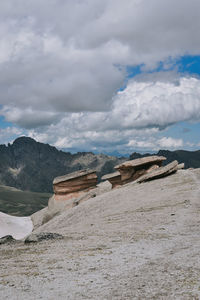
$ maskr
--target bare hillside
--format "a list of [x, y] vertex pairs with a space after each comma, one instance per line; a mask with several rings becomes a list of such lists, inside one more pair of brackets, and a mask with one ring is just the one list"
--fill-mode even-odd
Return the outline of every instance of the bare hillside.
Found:
[[131, 183], [118, 189], [110, 191], [89, 200], [57, 216], [34, 232], [54, 232], [64, 235], [64, 240], [46, 241], [34, 244], [24, 244], [20, 242], [13, 244], [0, 246], [1, 263], [0, 270], [0, 299], [7, 299], [157, 299], [200, 299], [199, 281], [200, 267], [199, 255], [200, 247], [200, 169], [194, 170], [182, 170], [168, 177], [141, 184]]

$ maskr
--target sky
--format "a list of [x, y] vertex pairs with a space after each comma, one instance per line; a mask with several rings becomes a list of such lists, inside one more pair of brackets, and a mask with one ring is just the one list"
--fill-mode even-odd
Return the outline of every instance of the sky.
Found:
[[141, 152], [156, 151], [160, 149], [177, 150], [177, 149], [196, 150], [200, 149], [200, 23], [199, 13], [200, 9], [200, 0], [42, 0], [0, 0], [0, 144], [12, 143], [19, 136], [29, 136], [40, 142], [48, 143], [66, 151], [92, 151], [96, 152], [128, 154], [136, 151]]

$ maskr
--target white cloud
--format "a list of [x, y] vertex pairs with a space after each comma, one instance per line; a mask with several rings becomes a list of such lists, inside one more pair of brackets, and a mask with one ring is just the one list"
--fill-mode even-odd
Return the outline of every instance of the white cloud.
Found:
[[135, 148], [140, 150], [143, 149], [151, 150], [168, 149], [174, 150], [175, 149], [179, 149], [183, 147], [184, 145], [183, 140], [181, 139], [177, 139], [170, 137], [164, 137], [160, 138], [152, 137], [153, 136], [144, 139], [143, 137], [140, 141], [137, 137], [137, 139], [133, 139], [129, 141], [128, 146], [129, 147], [134, 149]]
[[6, 105], [0, 110], [0, 113], [5, 117], [7, 121], [18, 124], [19, 126], [27, 128], [35, 128], [55, 123], [57, 123], [59, 119], [60, 115], [57, 113], [45, 111], [40, 111], [33, 110], [31, 107], [23, 109]]
[[170, 0], [166, 1], [154, 0], [145, 1], [141, 0], [90, 0], [86, 1], [72, 0], [65, 1], [57, 0], [30, 1], [22, 0], [8, 0], [0, 2], [0, 70], [1, 104], [33, 109], [37, 111], [41, 110], [65, 112], [74, 111], [103, 111], [108, 109], [111, 102], [112, 97], [123, 83], [125, 75], [123, 66], [143, 64], [147, 68], [151, 68], [161, 61], [169, 61], [169, 57], [173, 58], [186, 54], [199, 54], [200, 42], [195, 33], [200, 30], [200, 21], [199, 16], [200, 4], [199, 0]]
[[121, 126], [125, 128], [134, 128], [157, 127], [162, 128], [174, 123], [181, 121], [196, 120], [197, 122], [200, 118], [200, 80], [195, 78], [180, 78], [179, 81], [173, 82], [167, 82], [159, 80], [155, 82], [153, 81], [139, 81], [139, 82], [132, 80], [124, 91], [118, 93], [113, 104], [113, 109], [109, 121], [115, 123], [121, 119]]
[[[108, 148], [127, 147], [131, 141], [137, 141], [138, 148], [145, 142], [139, 138], [143, 135], [147, 138], [147, 144], [153, 147], [152, 142], [147, 137], [170, 125], [180, 121], [198, 121], [200, 117], [200, 79], [185, 77], [179, 78], [175, 72], [156, 73], [147, 76], [143, 75], [129, 81], [124, 91], [118, 91], [126, 79], [126, 67], [142, 65], [143, 71], [155, 68], [162, 60], [165, 70], [171, 69], [177, 57], [186, 54], [190, 55], [200, 54], [200, 40], [195, 36], [200, 29], [200, 21], [199, 17], [200, 5], [199, 0], [170, 0], [166, 1], [154, 0], [89, 0], [85, 1], [73, 0], [36, 0], [32, 1], [22, 0], [8, 0], [0, 2], [0, 83], [1, 95], [0, 102], [1, 106], [0, 113], [10, 122], [27, 129], [26, 133], [43, 142], [52, 143], [60, 147], [103, 148], [106, 143]], [[169, 147], [173, 147], [173, 141], [168, 139], [159, 143], [168, 143]]]
[[157, 141], [158, 146], [162, 149], [175, 149], [183, 147], [183, 140], [181, 139], [176, 139], [169, 137], [165, 137], [161, 138], [161, 139]]
[[21, 129], [14, 127], [8, 127], [4, 128], [0, 128], [0, 144], [5, 144], [10, 143], [20, 135], [23, 135], [23, 131]]
[[150, 80], [150, 76], [147, 81], [130, 81], [126, 89], [120, 92], [114, 97], [112, 106], [110, 111], [106, 112], [93, 112], [67, 113], [59, 114], [60, 120], [49, 126], [41, 127], [29, 131], [30, 136], [42, 142], [48, 142], [60, 148], [93, 149], [94, 147], [105, 150], [118, 148], [118, 150], [123, 148], [130, 151], [130, 147], [149, 149], [167, 148], [171, 149], [180, 148], [184, 146], [182, 139], [174, 139], [170, 137], [158, 138], [158, 132], [172, 124], [181, 121], [200, 120], [200, 83], [198, 79], [194, 78], [180, 78], [179, 81], [171, 82]]

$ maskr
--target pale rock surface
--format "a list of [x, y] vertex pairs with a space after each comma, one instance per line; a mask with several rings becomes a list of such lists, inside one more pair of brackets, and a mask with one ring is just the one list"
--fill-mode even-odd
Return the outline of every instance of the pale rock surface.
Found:
[[179, 165], [178, 163], [178, 170], [184, 169], [185, 165], [184, 163], [180, 163]]
[[112, 184], [112, 188], [115, 188], [121, 186], [123, 183], [121, 179], [121, 175], [119, 171], [116, 172], [104, 175], [101, 179], [103, 180], [107, 180]]
[[97, 196], [105, 193], [111, 190], [111, 184], [107, 181], [98, 184], [97, 187], [88, 191], [81, 193], [81, 196], [77, 197], [71, 197], [73, 198], [66, 200], [68, 201], [59, 201], [56, 199], [56, 195], [54, 195], [49, 199], [48, 203], [48, 207], [45, 208], [31, 215], [32, 223], [33, 221], [34, 228], [37, 228], [46, 223], [59, 214], [66, 210], [68, 210], [91, 198], [95, 198]]
[[179, 170], [170, 176], [139, 184], [133, 182], [90, 199], [69, 210], [64, 211], [48, 222], [35, 230], [34, 234], [45, 232], [53, 232], [63, 235], [64, 239], [56, 240], [45, 240], [35, 244], [0, 245], [0, 299], [8, 300], [33, 300], [37, 299], [82, 300], [88, 299], [97, 300], [113, 299], [118, 300], [124, 299], [129, 300], [137, 299], [158, 300], [182, 300], [200, 299], [199, 281], [200, 267], [199, 253], [200, 249], [200, 169], [193, 170]]
[[3, 236], [11, 235], [14, 239], [18, 240], [22, 239], [31, 233], [33, 229], [33, 224], [31, 218], [32, 217], [17, 217], [13, 216], [0, 212], [0, 238], [5, 237]]

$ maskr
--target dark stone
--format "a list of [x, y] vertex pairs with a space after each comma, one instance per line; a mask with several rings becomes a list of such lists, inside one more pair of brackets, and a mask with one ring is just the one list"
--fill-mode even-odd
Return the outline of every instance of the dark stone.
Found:
[[39, 242], [43, 240], [54, 240], [61, 239], [65, 238], [60, 234], [56, 233], [42, 232], [44, 233], [35, 234], [31, 234], [25, 239], [25, 243], [32, 243]]
[[16, 241], [11, 235], [6, 235], [8, 236], [5, 236], [1, 238], [0, 239], [0, 246], [1, 244], [12, 243]]

